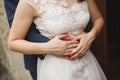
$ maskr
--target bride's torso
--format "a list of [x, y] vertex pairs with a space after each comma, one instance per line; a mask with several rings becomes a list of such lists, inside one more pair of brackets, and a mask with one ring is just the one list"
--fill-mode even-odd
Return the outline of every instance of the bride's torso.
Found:
[[[78, 3], [77, 2], [70, 6], [71, 7], [66, 7], [67, 5], [64, 1], [66, 0], [23, 0], [25, 2], [32, 6], [38, 13], [39, 15], [39, 17], [35, 18], [34, 21], [36, 25], [36, 27], [40, 32], [40, 33], [49, 38], [55, 37], [54, 36], [68, 31], [69, 35], [77, 35], [84, 31], [89, 21], [90, 17], [89, 11], [88, 9], [88, 5], [86, 0], [82, 2]], [[38, 74], [37, 73], [38, 80], [106, 80], [106, 79], [102, 71], [95, 58], [91, 53], [90, 51], [86, 51], [87, 54], [82, 57], [81, 59], [77, 59], [77, 58], [73, 61], [68, 60], [51, 55], [50, 54], [46, 55], [45, 59], [41, 61], [40, 59], [38, 62], [38, 66], [37, 70]], [[59, 1], [61, 2], [59, 3], [58, 1]]]
[[47, 37], [50, 38], [54, 37], [56, 35], [67, 32], [70, 34], [68, 35], [77, 35], [84, 31], [85, 28], [89, 21], [90, 16], [89, 13], [87, 1], [84, 1], [79, 3], [75, 0], [76, 2], [70, 6], [67, 5], [70, 5], [66, 3], [65, 0], [34, 0], [37, 7], [37, 11], [39, 15], [39, 17], [35, 18], [34, 21], [36, 25], [36, 27], [41, 33], [42, 34]]
[[[70, 36], [74, 36], [78, 35], [82, 32], [83, 32], [86, 27], [88, 23], [90, 18], [90, 14], [89, 13], [87, 1], [84, 1], [79, 3], [77, 2], [72, 5], [73, 6], [67, 7], [66, 8], [67, 4], [65, 4], [64, 0], [59, 0], [62, 2], [57, 3], [58, 0], [36, 0], [36, 4], [37, 2], [39, 6], [38, 11], [39, 15], [40, 15], [39, 17], [34, 19], [35, 25], [36, 23], [36, 27], [40, 32], [41, 34], [49, 38], [51, 38], [59, 34], [61, 34], [67, 32], [68, 32]], [[71, 64], [71, 63], [71, 61], [66, 60], [61, 58], [56, 57], [53, 55], [46, 55], [45, 59], [42, 61], [42, 65], [46, 65], [47, 66], [52, 63], [53, 64], [62, 64], [64, 62], [65, 62], [64, 64]], [[72, 64], [75, 66], [79, 64], [79, 60], [76, 59], [74, 62], [74, 64], [72, 61]]]

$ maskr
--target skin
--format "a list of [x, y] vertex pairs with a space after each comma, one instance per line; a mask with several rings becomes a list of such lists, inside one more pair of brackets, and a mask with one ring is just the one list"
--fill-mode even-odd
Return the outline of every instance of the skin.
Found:
[[[102, 28], [104, 21], [103, 23], [103, 19], [94, 1], [95, 0], [87, 0], [90, 13], [91, 17], [92, 20], [94, 25], [92, 30], [88, 33], [83, 32], [83, 33], [77, 36], [74, 36], [73, 40], [67, 33], [66, 33], [59, 35], [55, 36], [54, 38], [47, 42], [43, 43], [39, 43], [31, 42], [24, 40], [28, 30], [34, 18], [38, 17], [38, 15], [35, 9], [26, 3], [20, 1], [16, 10], [15, 16], [10, 31], [8, 42], [8, 46], [11, 50], [20, 52], [28, 54], [41, 54], [43, 53], [55, 55], [60, 57], [64, 55], [66, 56], [67, 55], [68, 57], [68, 53], [70, 54], [69, 58], [73, 59], [72, 60], [76, 57], [80, 57], [84, 55], [85, 52], [89, 49], [91, 44], [96, 37], [96, 36], [100, 31]], [[78, 43], [79, 39], [81, 41]], [[68, 47], [70, 49], [68, 52]], [[67, 38], [67, 42], [66, 40]]]

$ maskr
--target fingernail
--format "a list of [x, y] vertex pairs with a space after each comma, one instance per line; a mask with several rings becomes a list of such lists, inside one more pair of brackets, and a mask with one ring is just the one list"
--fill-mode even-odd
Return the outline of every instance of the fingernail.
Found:
[[71, 57], [71, 60], [75, 60], [75, 58], [73, 57]]
[[64, 32], [66, 33], [62, 33], [64, 34], [68, 34], [68, 32]]
[[70, 40], [73, 40], [75, 38], [70, 37]]
[[72, 37], [68, 37], [69, 40], [73, 40], [73, 38]]
[[72, 51], [68, 54], [71, 56], [73, 56]]

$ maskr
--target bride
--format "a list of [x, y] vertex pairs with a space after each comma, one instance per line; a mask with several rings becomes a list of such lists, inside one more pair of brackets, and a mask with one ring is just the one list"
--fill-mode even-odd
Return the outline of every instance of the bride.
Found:
[[[104, 21], [103, 23], [103, 18], [98, 9], [94, 1], [95, 0], [20, 0], [15, 15], [10, 32], [9, 38], [8, 41], [9, 48], [14, 51], [18, 51], [23, 53], [36, 54], [47, 54], [44, 60], [38, 60], [38, 71], [37, 69], [38, 75], [38, 80], [106, 80], [106, 78], [103, 72], [96, 59], [92, 53], [89, 49], [91, 44], [98, 34], [102, 28]], [[36, 28], [41, 32], [41, 34], [49, 38], [51, 40], [50, 41], [43, 43], [37, 43], [31, 42], [24, 40], [26, 34], [29, 28], [32, 21], [36, 24]], [[86, 33], [85, 34], [84, 30], [87, 24], [88, 24], [90, 17], [94, 25], [92, 29], [90, 32]]]

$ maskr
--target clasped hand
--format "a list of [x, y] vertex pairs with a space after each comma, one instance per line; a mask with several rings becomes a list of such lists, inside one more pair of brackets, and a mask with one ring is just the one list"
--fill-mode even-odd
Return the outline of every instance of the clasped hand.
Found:
[[94, 38], [91, 34], [84, 32], [83, 31], [80, 35], [76, 36], [71, 36], [73, 37], [69, 36], [68, 37], [68, 33], [65, 33], [57, 36], [52, 39], [48, 42], [51, 47], [50, 48], [52, 49], [49, 49], [51, 54], [55, 55], [56, 56], [68, 59], [73, 60], [76, 58], [80, 58], [79, 59], [83, 56], [85, 55], [86, 51], [88, 51], [90, 47], [92, 42], [94, 39]]

